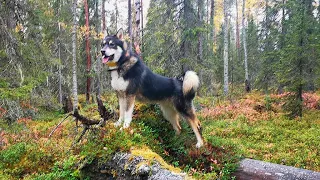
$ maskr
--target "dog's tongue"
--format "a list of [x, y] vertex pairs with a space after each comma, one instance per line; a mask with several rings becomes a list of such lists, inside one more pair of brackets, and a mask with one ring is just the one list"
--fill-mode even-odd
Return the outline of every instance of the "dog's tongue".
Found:
[[103, 64], [107, 63], [109, 61], [109, 57], [104, 57], [102, 61]]

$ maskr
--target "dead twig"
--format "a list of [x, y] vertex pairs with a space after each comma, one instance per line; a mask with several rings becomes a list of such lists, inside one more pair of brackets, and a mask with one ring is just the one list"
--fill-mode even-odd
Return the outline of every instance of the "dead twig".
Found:
[[90, 127], [87, 125], [82, 126], [84, 127], [84, 128], [79, 137], [76, 141], [73, 142], [72, 147], [74, 147], [76, 143], [78, 143], [82, 138], [85, 134], [86, 132]]
[[96, 125], [99, 127], [100, 127], [104, 126], [106, 121], [110, 119], [114, 116], [114, 112], [109, 113], [106, 108], [103, 104], [102, 100], [97, 97], [98, 109], [101, 118], [100, 122], [99, 120], [93, 120], [79, 114], [79, 112], [77, 109], [72, 113], [69, 114], [61, 121], [59, 123], [51, 132], [49, 135], [50, 138], [55, 131], [63, 122], [66, 119], [70, 116], [72, 116], [75, 118], [76, 122], [76, 126], [78, 126], [78, 121], [80, 121], [83, 126], [83, 129], [79, 137], [76, 141], [75, 140], [72, 146], [73, 146], [81, 140], [87, 131], [88, 130], [92, 127], [90, 126]]
[[76, 109], [72, 115], [76, 118], [76, 121], [80, 121], [83, 125], [85, 125], [89, 126], [99, 124], [100, 121], [96, 120], [93, 120], [85, 117], [79, 114], [78, 110]]
[[49, 139], [55, 131], [67, 118], [73, 114], [71, 113], [69, 113], [66, 117], [59, 122], [57, 126], [53, 129], [49, 135]]

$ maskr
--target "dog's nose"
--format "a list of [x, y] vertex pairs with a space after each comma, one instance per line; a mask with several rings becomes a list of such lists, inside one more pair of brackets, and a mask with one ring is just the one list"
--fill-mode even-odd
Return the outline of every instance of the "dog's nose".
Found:
[[101, 54], [104, 55], [105, 55], [105, 50], [101, 50]]

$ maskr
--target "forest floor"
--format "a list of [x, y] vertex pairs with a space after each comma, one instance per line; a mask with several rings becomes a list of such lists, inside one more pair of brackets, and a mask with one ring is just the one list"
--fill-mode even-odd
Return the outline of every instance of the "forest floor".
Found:
[[[176, 137], [170, 123], [163, 119], [160, 108], [155, 105], [136, 104], [134, 115], [134, 119], [130, 128], [123, 131], [114, 128], [112, 123], [116, 119], [108, 121], [105, 127], [91, 129], [78, 144], [73, 145], [74, 140], [80, 135], [81, 127], [76, 128], [76, 124], [71, 117], [60, 126], [49, 139], [48, 135], [52, 130], [66, 115], [58, 111], [48, 111], [41, 108], [37, 109], [38, 113], [37, 118], [21, 118], [15, 123], [8, 125], [1, 118], [0, 111], [0, 179], [74, 179], [85, 178], [85, 174], [81, 173], [81, 167], [99, 157], [105, 157], [119, 151], [139, 153], [143, 156], [148, 156], [146, 152], [158, 153], [156, 160], [161, 162], [167, 169], [175, 171], [184, 171], [194, 178], [209, 179], [230, 179], [237, 166], [238, 161], [245, 157], [317, 171], [320, 171], [320, 93], [304, 93], [304, 114], [303, 118], [289, 119], [281, 108], [284, 102], [284, 95], [264, 95], [257, 92], [226, 99], [214, 97], [197, 97], [194, 104], [202, 124], [204, 137], [206, 145], [199, 150], [195, 148], [196, 139], [186, 122], [182, 122], [182, 134]], [[81, 114], [94, 119], [100, 119], [96, 104], [86, 104], [82, 95], [78, 98], [81, 103]], [[103, 96], [104, 104], [108, 110], [117, 110], [117, 100], [114, 95]]]

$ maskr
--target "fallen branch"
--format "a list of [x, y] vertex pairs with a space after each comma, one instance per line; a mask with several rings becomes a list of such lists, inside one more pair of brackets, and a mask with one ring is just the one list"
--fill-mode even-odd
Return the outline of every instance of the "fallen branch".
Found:
[[78, 110], [76, 109], [72, 115], [76, 118], [76, 121], [80, 121], [83, 125], [92, 126], [90, 125], [95, 125], [100, 123], [101, 122], [97, 120], [93, 120], [85, 117], [79, 114]]
[[113, 111], [110, 113], [108, 112], [106, 108], [103, 104], [102, 100], [97, 96], [98, 109], [101, 119], [101, 120], [99, 124], [100, 126], [104, 126], [106, 121], [114, 117], [115, 116], [115, 112]]
[[73, 114], [71, 113], [67, 115], [64, 119], [59, 122], [57, 126], [53, 129], [49, 135], [49, 139], [55, 131], [67, 118]]
[[74, 145], [80, 141], [85, 134], [87, 130], [91, 128], [91, 126], [96, 125], [99, 127], [101, 127], [105, 125], [105, 122], [113, 117], [115, 113], [113, 112], [109, 113], [103, 104], [103, 102], [97, 96], [98, 110], [101, 118], [100, 122], [99, 120], [93, 120], [79, 114], [78, 110], [77, 109], [72, 113], [68, 114], [63, 120], [59, 122], [57, 126], [53, 129], [49, 135], [49, 139], [55, 131], [69, 116], [73, 116], [74, 117], [76, 121], [76, 125], [78, 126], [78, 121], [80, 121], [83, 126], [83, 130], [80, 135], [79, 138], [72, 144]]
[[82, 126], [84, 127], [84, 128], [79, 137], [76, 141], [73, 142], [72, 147], [81, 140], [83, 136], [84, 136], [86, 132], [89, 128], [89, 126], [87, 125]]

